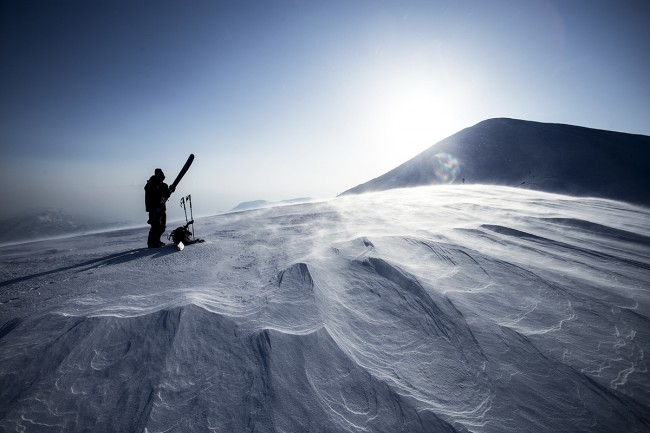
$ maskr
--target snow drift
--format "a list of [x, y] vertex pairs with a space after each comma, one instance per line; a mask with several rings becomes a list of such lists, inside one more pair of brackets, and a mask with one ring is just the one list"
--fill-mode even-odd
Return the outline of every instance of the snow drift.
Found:
[[83, 431], [202, 432], [206, 431], [417, 432], [646, 432], [650, 427], [650, 380], [647, 357], [650, 347], [650, 210], [610, 200], [561, 196], [504, 187], [439, 186], [344, 197], [328, 202], [297, 205], [215, 216], [196, 223], [196, 232], [208, 242], [177, 252], [172, 248], [145, 250], [146, 229], [127, 230], [0, 248], [0, 431]]

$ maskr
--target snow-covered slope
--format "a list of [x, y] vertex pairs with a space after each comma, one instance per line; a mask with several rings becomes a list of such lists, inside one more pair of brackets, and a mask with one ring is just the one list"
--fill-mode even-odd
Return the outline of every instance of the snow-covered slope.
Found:
[[650, 428], [650, 319], [650, 211], [620, 202], [562, 196], [503, 187], [438, 186], [343, 197], [331, 201], [222, 215], [197, 221], [196, 234], [208, 241], [177, 252], [174, 248], [142, 249], [147, 234], [144, 228], [0, 248], [0, 431], [307, 432], [647, 432]]
[[650, 137], [560, 124], [553, 124], [501, 118], [487, 120], [461, 131], [434, 145], [415, 157], [383, 175], [346, 191], [342, 195], [434, 184], [462, 183], [503, 185], [571, 195], [602, 197], [650, 206]]

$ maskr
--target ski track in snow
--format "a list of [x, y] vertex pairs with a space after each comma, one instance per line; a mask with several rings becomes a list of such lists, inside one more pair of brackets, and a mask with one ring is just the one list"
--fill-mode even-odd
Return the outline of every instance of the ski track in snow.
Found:
[[501, 187], [451, 186], [418, 188], [338, 198], [330, 201], [225, 214], [197, 221], [196, 233], [207, 241], [178, 252], [173, 248], [145, 249], [147, 227], [0, 247], [0, 431], [136, 431], [140, 432], [243, 431], [276, 432], [440, 432], [647, 432], [650, 428], [650, 380], [647, 355], [650, 351], [650, 210], [608, 200], [569, 197]]

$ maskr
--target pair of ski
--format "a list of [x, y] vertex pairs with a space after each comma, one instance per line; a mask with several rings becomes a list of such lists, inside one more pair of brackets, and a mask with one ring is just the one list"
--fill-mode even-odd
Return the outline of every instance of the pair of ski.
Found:
[[[191, 153], [186, 162], [179, 173], [174, 181], [169, 187], [170, 191], [174, 191], [181, 180], [189, 169], [194, 159], [194, 155], [192, 154]], [[164, 200], [167, 201], [166, 197]]]

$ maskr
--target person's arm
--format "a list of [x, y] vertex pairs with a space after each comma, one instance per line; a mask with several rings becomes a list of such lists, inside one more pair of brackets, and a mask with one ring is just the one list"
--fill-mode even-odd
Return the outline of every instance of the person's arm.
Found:
[[168, 199], [173, 192], [174, 192], [174, 189], [169, 187], [166, 183], [162, 182], [161, 189], [161, 195], [162, 195], [164, 199]]

